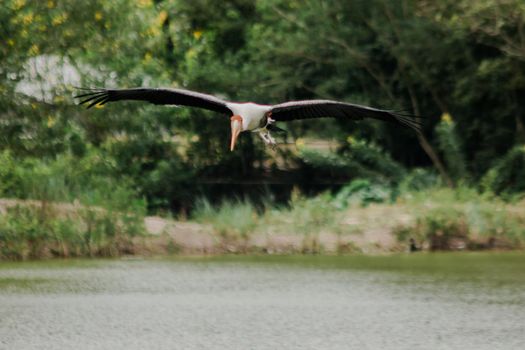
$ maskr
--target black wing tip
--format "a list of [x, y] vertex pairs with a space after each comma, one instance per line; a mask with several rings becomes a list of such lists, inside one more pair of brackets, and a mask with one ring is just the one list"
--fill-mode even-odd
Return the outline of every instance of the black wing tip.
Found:
[[428, 119], [428, 117], [427, 116], [417, 115], [412, 113], [411, 110], [407, 109], [402, 109], [400, 110], [389, 110], [390, 113], [397, 115], [399, 115], [416, 119]]
[[413, 130], [420, 135], [422, 133], [422, 129], [424, 124], [423, 121], [426, 117], [421, 116], [408, 113], [405, 109], [405, 111], [390, 111], [390, 112], [400, 124]]
[[109, 98], [110, 90], [102, 88], [95, 88], [75, 87], [75, 89], [80, 90], [80, 94], [75, 95], [74, 98], [84, 99], [77, 104], [82, 105], [87, 105], [86, 109], [89, 109], [97, 105], [102, 106], [108, 102]]

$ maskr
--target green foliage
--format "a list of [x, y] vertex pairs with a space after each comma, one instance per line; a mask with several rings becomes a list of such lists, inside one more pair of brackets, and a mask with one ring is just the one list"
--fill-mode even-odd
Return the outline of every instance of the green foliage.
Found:
[[347, 207], [350, 205], [357, 205], [366, 206], [372, 203], [383, 203], [392, 200], [394, 195], [393, 189], [384, 185], [371, 183], [368, 179], [357, 179], [352, 181], [338, 192], [334, 199], [334, 204], [339, 210]]
[[349, 137], [348, 142], [338, 153], [314, 150], [305, 147], [301, 148], [299, 156], [309, 170], [309, 177], [315, 177], [316, 176], [334, 179], [363, 178], [370, 178], [377, 182], [377, 181], [393, 183], [398, 183], [403, 178], [405, 171], [402, 165], [395, 161], [379, 147], [371, 143]]
[[90, 152], [80, 159], [69, 154], [62, 154], [53, 159], [44, 160], [33, 158], [17, 159], [8, 150], [0, 153], [2, 163], [0, 174], [0, 196], [22, 198], [0, 203], [0, 259], [27, 259], [54, 256], [112, 256], [130, 252], [133, 246], [132, 238], [144, 232], [143, 219], [145, 212], [145, 203], [137, 195], [125, 179], [118, 181], [111, 177], [113, 166], [111, 161], [103, 158], [97, 153]]
[[69, 154], [58, 155], [55, 159], [19, 158], [13, 157], [9, 151], [0, 153], [0, 158], [3, 162], [0, 173], [1, 186], [0, 191], [0, 196], [51, 201], [70, 202], [77, 201], [86, 205], [96, 205], [117, 210], [144, 210], [144, 202], [139, 199], [138, 195], [125, 178], [117, 179], [113, 178], [114, 164], [111, 159], [102, 157], [100, 153], [90, 152], [84, 157], [78, 158]]
[[332, 196], [328, 193], [324, 193], [313, 198], [304, 197], [296, 188], [293, 192], [288, 208], [283, 208], [275, 209], [275, 206], [267, 207], [265, 212], [261, 219], [263, 225], [257, 230], [267, 234], [278, 233], [290, 235], [297, 235], [302, 238], [301, 252], [314, 254], [323, 252], [323, 248], [319, 236], [324, 232], [334, 233], [339, 234], [340, 227], [341, 213], [337, 209], [332, 202]]
[[447, 164], [447, 169], [455, 181], [464, 181], [468, 180], [468, 175], [466, 166], [466, 162], [459, 136], [456, 130], [456, 124], [451, 118], [449, 114], [445, 114], [442, 121], [436, 126], [436, 133], [438, 137], [439, 147], [443, 154]]
[[335, 209], [331, 202], [331, 197], [327, 192], [314, 198], [306, 198], [296, 191], [292, 196], [290, 203], [290, 210], [283, 210], [282, 216], [288, 223], [292, 223], [292, 229], [294, 233], [306, 235], [317, 235], [324, 229], [329, 229], [337, 226], [337, 219], [335, 213]]
[[347, 158], [353, 159], [355, 161], [370, 169], [375, 173], [380, 175], [392, 183], [399, 183], [404, 176], [406, 172], [405, 168], [398, 162], [392, 159], [392, 157], [380, 147], [373, 143], [355, 139], [351, 137], [347, 138], [348, 144], [344, 146], [342, 154]]
[[71, 206], [63, 204], [57, 205], [43, 201], [38, 204], [21, 202], [14, 206], [7, 207], [0, 217], [0, 260], [7, 259], [26, 260], [47, 257], [112, 256], [133, 252], [133, 237], [143, 234], [142, 214], [135, 212], [115, 212], [101, 208], [93, 207]]
[[252, 203], [248, 201], [240, 201], [234, 202], [226, 201], [214, 206], [204, 199], [199, 200], [193, 213], [193, 219], [202, 223], [210, 224], [215, 232], [222, 238], [224, 244], [244, 242], [257, 233], [262, 234], [269, 234], [276, 232], [283, 234], [298, 235], [303, 238], [303, 252], [310, 252], [315, 253], [321, 250], [318, 237], [321, 231], [332, 232], [338, 232], [340, 213], [331, 202], [331, 197], [328, 193], [312, 198], [305, 197], [295, 190], [288, 207], [279, 208], [273, 203], [266, 201], [266, 207], [262, 210], [257, 211]]
[[17, 188], [20, 188], [22, 184], [22, 176], [15, 160], [9, 151], [4, 152], [0, 153], [0, 194], [4, 195], [12, 193], [14, 195]]
[[193, 217], [199, 222], [211, 224], [215, 232], [226, 241], [244, 240], [248, 238], [255, 228], [259, 219], [256, 211], [253, 205], [247, 201], [226, 201], [215, 207], [210, 204], [206, 199], [202, 199], [197, 202]]
[[431, 243], [431, 249], [447, 249], [450, 239], [455, 238], [466, 239], [469, 235], [469, 228], [463, 211], [457, 209], [452, 207], [442, 207], [431, 210], [421, 218], [419, 218], [414, 233], [416, 237], [422, 237], [428, 239]]
[[437, 175], [435, 171], [428, 169], [416, 168], [408, 172], [400, 184], [398, 190], [401, 193], [410, 193], [418, 191], [426, 190], [437, 187], [442, 186], [440, 179]]
[[416, 212], [416, 219], [413, 223], [396, 227], [395, 233], [400, 241], [407, 241], [410, 237], [419, 242], [427, 242], [430, 249], [449, 249], [512, 248], [521, 247], [525, 242], [525, 218], [522, 201], [512, 206], [493, 196], [479, 193], [473, 189], [462, 187], [457, 190], [441, 189], [421, 192], [414, 196], [406, 196], [405, 201], [413, 207]]
[[495, 166], [490, 169], [481, 181], [482, 187], [486, 190], [509, 197], [513, 194], [525, 192], [525, 146], [517, 146], [511, 150], [501, 159], [497, 161]]

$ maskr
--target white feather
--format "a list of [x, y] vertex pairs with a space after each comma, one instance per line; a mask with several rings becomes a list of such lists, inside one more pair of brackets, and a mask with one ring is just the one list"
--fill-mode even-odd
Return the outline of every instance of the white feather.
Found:
[[228, 102], [227, 107], [232, 111], [234, 115], [238, 115], [242, 117], [243, 121], [242, 126], [243, 131], [253, 130], [259, 128], [261, 120], [267, 112], [271, 110], [272, 106], [268, 105], [261, 105], [253, 103], [236, 103]]

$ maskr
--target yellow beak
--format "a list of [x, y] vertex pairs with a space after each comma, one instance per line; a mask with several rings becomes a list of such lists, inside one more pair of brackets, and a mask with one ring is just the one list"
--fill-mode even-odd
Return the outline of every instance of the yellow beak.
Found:
[[230, 151], [233, 151], [238, 137], [240, 133], [242, 128], [242, 124], [241, 120], [236, 119], [232, 119], [231, 124], [231, 138]]

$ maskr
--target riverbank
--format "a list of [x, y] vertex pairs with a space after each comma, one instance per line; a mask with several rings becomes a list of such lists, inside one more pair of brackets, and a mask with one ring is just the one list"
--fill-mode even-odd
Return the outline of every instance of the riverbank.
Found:
[[422, 216], [409, 205], [397, 204], [393, 205], [373, 204], [366, 207], [352, 207], [339, 217], [337, 223], [333, 222], [314, 233], [309, 229], [304, 232], [304, 225], [283, 225], [276, 222], [262, 222], [254, 227], [251, 232], [243, 235], [225, 234], [211, 223], [185, 222], [156, 217], [145, 217], [145, 227], [148, 234], [148, 239], [140, 238], [142, 253], [151, 254], [179, 254], [190, 255], [213, 254], [244, 254], [248, 253], [281, 254], [378, 254], [396, 252], [426, 250], [433, 251], [504, 250], [522, 250], [523, 246], [521, 231], [525, 229], [518, 227], [511, 228], [506, 226], [524, 224], [525, 210], [522, 206], [511, 206], [500, 210], [498, 214], [512, 218], [507, 222], [497, 222], [495, 227], [485, 222], [481, 223], [486, 231], [481, 230], [462, 215], [465, 211], [475, 216], [470, 205], [461, 205], [456, 208], [448, 208], [450, 217], [440, 214], [441, 209], [428, 208], [430, 215], [438, 215], [434, 217]]
[[[60, 232], [44, 233], [38, 238], [36, 233], [22, 231], [34, 231], [39, 229], [39, 221], [45, 215], [48, 222], [42, 222], [42, 229], [55, 231], [65, 225], [88, 226], [90, 222], [84, 222], [87, 209], [93, 225], [107, 224], [115, 214], [106, 212], [101, 208], [85, 208], [74, 204], [2, 199], [0, 203], [0, 215], [16, 214], [8, 219], [20, 221], [20, 215], [33, 216], [32, 225], [12, 223], [11, 228], [20, 231], [20, 240], [8, 250], [21, 250], [21, 255], [10, 254], [13, 260], [43, 257], [66, 256], [161, 255], [181, 254], [186, 255], [233, 254], [261, 253], [268, 254], [293, 254], [316, 253], [324, 254], [357, 253], [378, 253], [406, 250], [406, 243], [396, 240], [395, 229], [400, 225], [409, 224], [413, 219], [410, 215], [404, 214], [405, 210], [402, 206], [373, 205], [366, 208], [354, 208], [350, 216], [345, 216], [337, 226], [333, 223], [313, 233], [311, 227], [306, 227], [301, 223], [258, 220], [249, 232], [236, 233], [233, 228], [225, 230], [215, 222], [182, 221], [158, 216], [147, 216], [143, 218], [143, 226], [139, 229], [136, 221], [133, 229], [141, 234], [134, 233], [128, 237], [124, 232], [112, 234], [98, 242], [100, 249], [90, 235], [93, 228], [83, 227], [82, 232], [70, 233], [80, 239], [75, 243], [89, 242], [92, 248], [80, 249], [63, 249], [66, 239], [75, 240], [75, 237], [66, 237]], [[114, 231], [120, 231], [129, 227], [118, 229], [120, 218], [114, 218]], [[39, 246], [35, 252], [30, 246], [31, 244]], [[13, 242], [17, 233], [13, 232], [10, 237]], [[293, 216], [285, 218], [285, 220], [294, 220]], [[97, 215], [105, 217], [95, 220]], [[21, 242], [25, 238], [26, 242]]]
[[174, 250], [186, 254], [258, 253], [281, 254], [348, 254], [353, 253], [378, 254], [391, 252], [427, 250], [432, 251], [490, 250], [522, 250], [525, 246], [525, 200], [505, 201], [487, 194], [480, 194], [470, 189], [457, 189], [439, 188], [428, 191], [408, 192], [398, 196], [394, 202], [367, 203], [361, 198], [346, 200], [328, 195], [311, 198], [295, 197], [287, 208], [267, 208], [259, 214], [248, 202], [225, 203], [219, 207], [212, 207], [206, 203], [198, 209], [191, 222], [175, 222], [159, 218], [146, 218], [146, 231], [157, 236], [152, 242], [158, 242], [157, 246], [166, 251]]
[[217, 208], [207, 204], [201, 205], [189, 220], [179, 220], [157, 216], [145, 216], [139, 212], [111, 211], [103, 208], [83, 206], [78, 203], [59, 203], [6, 199], [0, 200], [0, 257], [4, 260], [18, 260], [61, 257], [140, 255], [144, 256], [163, 255], [278, 254], [376, 254], [414, 250], [521, 250], [525, 245], [525, 201], [505, 202], [491, 197], [442, 189], [431, 192], [402, 195], [393, 203], [350, 203], [344, 206], [329, 197], [295, 198], [289, 207], [256, 209], [248, 202], [225, 203]]

